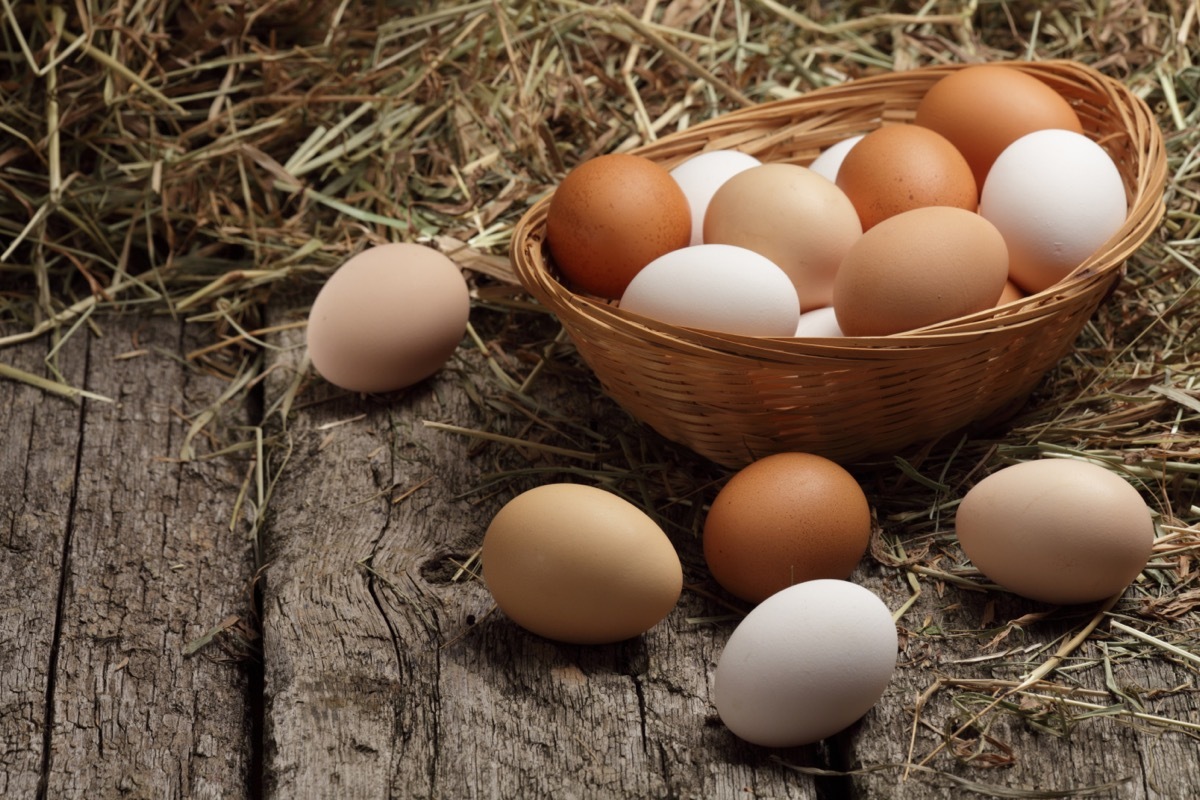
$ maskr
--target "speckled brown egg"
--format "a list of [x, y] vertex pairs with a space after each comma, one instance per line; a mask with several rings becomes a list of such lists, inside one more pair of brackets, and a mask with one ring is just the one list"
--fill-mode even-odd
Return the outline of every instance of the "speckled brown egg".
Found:
[[1008, 276], [1008, 254], [1004, 239], [994, 226], [978, 214], [958, 208], [936, 206], [911, 210], [884, 220], [867, 232], [853, 245], [840, 266], [834, 286], [833, 303], [838, 324], [845, 336], [882, 336], [903, 332], [995, 307]]
[[683, 191], [665, 168], [644, 157], [620, 153], [603, 155], [584, 162], [570, 171], [553, 194], [546, 217], [547, 242], [554, 261], [570, 287], [609, 299], [618, 299], [638, 271], [663, 254], [689, 245], [692, 233], [691, 208]]
[[896, 124], [882, 127], [867, 134], [847, 154], [838, 171], [836, 182], [849, 198], [857, 211], [865, 231], [891, 216], [920, 207], [945, 206], [974, 211], [978, 208], [978, 188], [970, 167], [961, 153], [944, 137], [930, 129], [912, 125]]
[[960, 151], [970, 166], [980, 191], [992, 163], [1007, 146], [1028, 133], [1045, 129], [1061, 129], [1083, 133], [1079, 117], [1065, 98], [1041, 80], [1010, 65], [985, 64], [965, 67], [937, 81], [926, 93], [917, 106], [915, 124], [939, 132]]
[[869, 503], [855, 478], [839, 464], [815, 454], [788, 452], [763, 457], [737, 472], [717, 494], [706, 517], [703, 532], [703, 552], [712, 577], [731, 594], [754, 604], [793, 584], [820, 578], [847, 579], [867, 550], [872, 527]]

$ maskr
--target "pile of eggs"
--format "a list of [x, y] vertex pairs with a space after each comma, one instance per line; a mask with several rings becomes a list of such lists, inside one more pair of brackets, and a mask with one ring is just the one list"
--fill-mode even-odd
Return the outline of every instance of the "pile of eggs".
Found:
[[552, 196], [546, 218], [546, 241], [561, 275], [570, 288], [613, 301], [630, 312], [674, 325], [748, 336], [878, 336], [901, 333], [985, 310], [1057, 284], [1118, 232], [1127, 217], [1127, 199], [1121, 173], [1106, 151], [1086, 135], [1071, 103], [1040, 79], [1005, 64], [966, 66], [934, 83], [919, 102], [912, 122], [888, 124], [828, 147], [809, 166], [760, 160], [737, 150], [705, 150], [669, 170], [642, 155], [608, 154], [585, 161], [567, 174]]
[[[886, 336], [976, 312], [1055, 285], [1119, 230], [1127, 213], [1122, 177], [1105, 151], [1085, 135], [1070, 104], [1046, 85], [1017, 69], [997, 65], [962, 68], [931, 87], [910, 124], [892, 124], [830, 146], [809, 165], [763, 163], [740, 151], [705, 151], [668, 171], [649, 159], [615, 153], [586, 161], [566, 176], [548, 207], [546, 238], [556, 265], [571, 287], [614, 301], [633, 313], [682, 326], [756, 336]], [[755, 461], [731, 477], [712, 501], [703, 524], [703, 557], [709, 573], [725, 591], [752, 607], [726, 641], [714, 673], [713, 702], [725, 725], [738, 737], [766, 747], [814, 743], [851, 725], [882, 697], [896, 668], [898, 640], [892, 613], [880, 597], [849, 579], [869, 549], [874, 524], [868, 500], [851, 472], [823, 456], [781, 452]], [[613, 643], [644, 634], [674, 611], [683, 589], [682, 561], [663, 529], [642, 509], [608, 490], [572, 483], [549, 483], [515, 496], [495, 515], [483, 537], [482, 577], [502, 614], [534, 634], [575, 645]], [[985, 577], [1013, 593], [1048, 603], [1092, 603], [1124, 590], [1150, 558], [1154, 536], [1152, 516], [1136, 489], [1109, 470], [1083, 461], [1044, 459], [1002, 468], [970, 488], [956, 511], [956, 530], [963, 552]], [[400, 242], [367, 249], [347, 261], [321, 289], [309, 314], [307, 340], [310, 362], [328, 381], [351, 391], [382, 392], [411, 386], [439, 370], [462, 341], [470, 304], [466, 283], [454, 262], [431, 248]]]
[[[728, 730], [743, 740], [769, 748], [807, 745], [845, 729], [869, 711], [886, 692], [897, 664], [899, 641], [892, 613], [879, 595], [849, 579], [868, 550], [873, 528], [871, 508], [857, 480], [843, 467], [818, 455], [787, 452], [767, 456], [741, 469], [720, 489], [705, 517], [702, 534], [703, 556], [710, 575], [724, 590], [752, 607], [731, 632], [717, 661], [712, 687], [714, 706]], [[682, 591], [682, 566], [674, 546], [659, 525], [639, 507], [605, 489], [570, 483], [549, 483], [515, 496], [497, 513], [485, 533], [481, 554], [483, 579], [501, 612], [528, 631], [558, 642], [604, 645], [641, 635], [669, 616]], [[1153, 551], [1153, 517], [1136, 489], [1109, 469], [1084, 461], [1050, 458], [1003, 467], [968, 490], [957, 510], [956, 529], [961, 548], [983, 576], [1012, 592], [1040, 602], [1073, 604], [1101, 601], [1121, 592], [1139, 575]]]

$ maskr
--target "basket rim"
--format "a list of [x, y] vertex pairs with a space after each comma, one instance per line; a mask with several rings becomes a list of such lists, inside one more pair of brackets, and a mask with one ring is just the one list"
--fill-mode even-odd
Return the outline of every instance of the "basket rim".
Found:
[[[1061, 281], [1044, 290], [997, 307], [896, 334], [858, 337], [750, 337], [665, 323], [621, 309], [614, 302], [573, 291], [550, 273], [548, 261], [531, 256], [531, 241], [541, 246], [545, 215], [556, 189], [551, 189], [525, 211], [513, 232], [509, 257], [521, 285], [555, 313], [570, 311], [627, 331], [714, 354], [734, 349], [739, 357], [752, 356], [783, 362], [824, 357], [844, 358], [856, 351], [872, 351], [872, 358], [972, 341], [995, 330], [1036, 324], [1036, 320], [1079, 293], [1112, 291], [1127, 258], [1139, 249], [1159, 225], [1165, 212], [1166, 152], [1162, 133], [1146, 102], [1119, 81], [1075, 60], [1062, 59], [1042, 61], [994, 61], [929, 65], [863, 77], [799, 95], [736, 109], [626, 151], [632, 154], [643, 155], [667, 165], [704, 151], [703, 141], [713, 141], [711, 134], [772, 113], [822, 109], [846, 101], [861, 107], [874, 93], [884, 97], [897, 82], [918, 78], [927, 83], [955, 71], [980, 64], [1006, 66], [1041, 77], [1068, 79], [1089, 88], [1089, 98], [1115, 110], [1139, 157], [1126, 220], [1114, 235]], [[683, 155], [662, 157], [678, 148]]]

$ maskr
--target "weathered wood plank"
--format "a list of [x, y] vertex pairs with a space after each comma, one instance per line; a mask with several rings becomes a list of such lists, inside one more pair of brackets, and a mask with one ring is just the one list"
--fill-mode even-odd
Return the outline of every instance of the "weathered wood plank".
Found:
[[[0, 381], [0, 426], [5, 440], [0, 449], [0, 796], [16, 798], [34, 797], [41, 779], [49, 670], [52, 658], [64, 543], [68, 530], [82, 415], [81, 407], [67, 400], [47, 398], [38, 390], [16, 381]], [[43, 341], [8, 349], [2, 354], [6, 364], [41, 375], [49, 346]], [[66, 380], [81, 384], [85, 362], [80, 347], [67, 347], [57, 360]]]
[[[1021, 681], [1090, 621], [1099, 608], [1095, 605], [1059, 609], [999, 592], [979, 593], [948, 586], [940, 595], [934, 581], [923, 580], [922, 594], [901, 620], [905, 644], [900, 668], [881, 704], [864, 720], [853, 741], [855, 768], [908, 762], [919, 763], [949, 740], [926, 764], [930, 771], [912, 770], [902, 782], [903, 769], [872, 771], [853, 777], [857, 796], [887, 798], [961, 798], [965, 784], [1062, 793], [1112, 785], [1092, 796], [1159, 799], [1200, 796], [1200, 745], [1193, 734], [1119, 716], [1082, 717], [1088, 709], [1015, 697], [1006, 706], [990, 711], [952, 741], [948, 738], [987, 706], [994, 686], [935, 685], [935, 680]], [[1082, 690], [1070, 699], [1111, 707], [1120, 701], [1110, 690], [1113, 685], [1143, 704], [1144, 712], [1193, 724], [1200, 722], [1194, 695], [1195, 667], [1160, 659], [1152, 646], [1127, 648], [1119, 636], [1106, 636], [1107, 623], [1101, 623], [1097, 631], [1065, 660], [1062, 673], [1047, 676], [1053, 684]], [[912, 590], [894, 575], [864, 574], [857, 578], [880, 594], [895, 609], [907, 600]], [[1011, 622], [1028, 615], [1050, 612], [1047, 618], [1016, 627], [998, 645], [987, 646]], [[909, 744], [918, 698], [931, 691], [919, 714], [915, 743]], [[1137, 607], [1135, 588], [1115, 610]], [[1053, 698], [1056, 692], [1044, 689], [1037, 694]]]
[[[313, 383], [287, 429], [291, 449], [275, 491], [264, 597], [264, 628], [267, 702], [267, 784], [271, 796], [540, 797], [816, 797], [816, 781], [772, 761], [771, 754], [739, 743], [714, 720], [709, 690], [719, 648], [730, 627], [690, 623], [727, 610], [690, 591], [670, 617], [643, 637], [608, 647], [565, 646], [528, 634], [496, 612], [482, 583], [456, 574], [479, 544], [492, 514], [515, 492], [512, 480], [474, 492], [506, 460], [535, 472], [525, 483], [566, 479], [581, 465], [530, 451], [514, 460], [505, 448], [422, 426], [424, 418], [480, 429], [499, 406], [476, 376], [489, 369], [477, 353], [462, 349], [445, 372], [403, 394], [366, 398], [339, 396], [317, 403], [325, 384]], [[595, 397], [545, 377], [538, 389], [585, 425], [593, 421]], [[686, 532], [676, 539], [684, 555], [686, 581], [698, 578], [699, 541]], [[268, 386], [268, 403], [292, 381], [287, 369], [276, 369]], [[794, 763], [825, 763], [816, 747], [787, 753]], [[294, 368], [298, 349], [284, 350]], [[299, 344], [294, 333], [281, 342]]]
[[[32, 687], [51, 685], [19, 701], [38, 729], [33, 738], [40, 744], [48, 697], [52, 697], [48, 755], [38, 769], [47, 797], [226, 797], [247, 791], [251, 750], [246, 665], [204, 654], [185, 658], [185, 646], [228, 615], [249, 610], [244, 594], [254, 566], [241, 530], [230, 531], [230, 519], [245, 467], [224, 459], [181, 463], [177, 460], [191, 415], [213, 400], [226, 383], [184, 364], [179, 356], [190, 347], [180, 322], [120, 317], [101, 320], [104, 337], [74, 336], [60, 352], [70, 380], [116, 402], [87, 401], [78, 409], [47, 396], [24, 401], [39, 407], [19, 435], [29, 437], [28, 483], [15, 508], [21, 539], [40, 548], [36, 585], [4, 583], [7, 593], [27, 591], [57, 599], [31, 607], [12, 596], [3, 605], [18, 605], [24, 627], [17, 642]], [[32, 746], [16, 774], [22, 791], [29, 788]], [[227, 409], [227, 424], [245, 423], [245, 410]], [[20, 728], [28, 739], [31, 725], [23, 721]], [[4, 490], [11, 508], [15, 494]]]

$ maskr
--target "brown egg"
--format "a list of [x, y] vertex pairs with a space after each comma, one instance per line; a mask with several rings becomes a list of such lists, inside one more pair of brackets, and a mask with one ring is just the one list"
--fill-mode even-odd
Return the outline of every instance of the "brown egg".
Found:
[[1050, 603], [1082, 603], [1102, 600], [1122, 590], [1138, 575], [1151, 555], [1155, 533], [1151, 513], [1137, 490], [1112, 470], [1087, 462], [1064, 459], [1044, 459], [1010, 465], [984, 478], [966, 493], [956, 512], [956, 533], [965, 554], [984, 575], [1004, 588], [1028, 598]]
[[394, 243], [369, 248], [350, 258], [332, 274], [319, 292], [310, 311], [306, 335], [309, 357], [315, 369], [329, 382], [355, 392], [387, 392], [407, 387], [435, 373], [451, 357], [466, 331], [470, 302], [468, 288], [459, 268], [450, 258], [429, 247], [413, 243]]
[[565, 483], [541, 484], [511, 499], [494, 517], [485, 534], [481, 551], [484, 581], [502, 612], [523, 628], [552, 640], [583, 644], [611, 643], [639, 635], [658, 623], [674, 608], [682, 590], [682, 568], [674, 547], [660, 527], [640, 509], [615, 494], [596, 487]]
[[1014, 301], [1024, 298], [1026, 295], [1017, 285], [1010, 280], [1007, 280], [999, 298], [996, 303], [996, 306], [1001, 306]]
[[752, 250], [769, 259], [786, 273], [795, 287], [803, 311], [827, 306], [831, 302], [834, 277], [842, 258], [863, 232], [855, 208], [843, 192], [828, 179], [804, 167], [786, 163], [770, 163], [745, 169], [723, 183], [710, 200], [704, 219], [703, 236], [705, 244], [729, 244]]
[[644, 157], [627, 154], [607, 154], [586, 161], [569, 172], [553, 194], [546, 218], [546, 236], [553, 259], [568, 282], [578, 289], [609, 299], [618, 299], [638, 271], [659, 256], [690, 244], [692, 224], [690, 206], [682, 189], [666, 169]]
[[977, 214], [960, 208], [934, 207], [916, 209], [888, 218], [865, 233], [844, 258], [835, 281], [833, 304], [838, 323], [845, 336], [880, 336], [903, 332], [994, 307], [1008, 277], [1008, 256], [1004, 239], [992, 224]]
[[978, 188], [967, 161], [946, 138], [928, 129], [912, 125], [888, 125], [868, 133], [847, 154], [837, 173], [837, 185], [844, 191], [856, 208], [865, 231], [887, 218], [912, 209], [929, 206], [946, 206], [975, 211], [978, 206]]
[[772, 455], [755, 461], [734, 475], [717, 495], [706, 517], [703, 534], [703, 550], [708, 567], [715, 580], [731, 594], [755, 604], [793, 584], [820, 578], [847, 579], [866, 551], [872, 527], [869, 505], [856, 479], [837, 463], [813, 454], [791, 452]]
[[1042, 81], [1014, 67], [994, 64], [965, 67], [937, 81], [917, 105], [915, 123], [940, 133], [961, 152], [971, 167], [977, 185], [981, 190], [988, 171], [998, 155], [1010, 144], [1026, 134], [1043, 129], [1062, 129], [1083, 133], [1080, 120], [1068, 101]]

